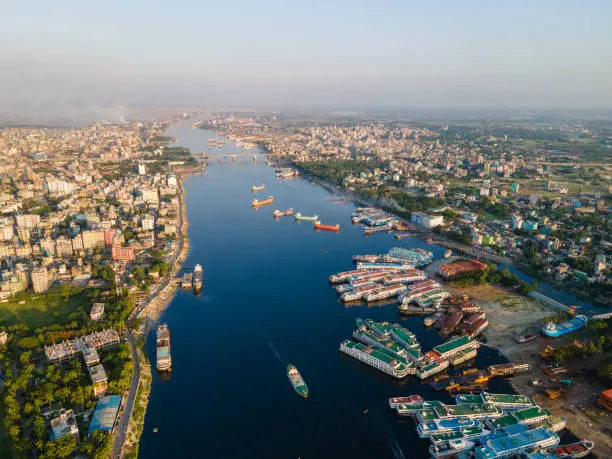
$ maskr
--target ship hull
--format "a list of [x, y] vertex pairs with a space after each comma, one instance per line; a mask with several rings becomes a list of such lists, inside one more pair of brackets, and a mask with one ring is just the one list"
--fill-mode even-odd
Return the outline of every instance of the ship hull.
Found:
[[308, 397], [308, 388], [306, 384], [301, 375], [295, 366], [291, 364], [287, 366], [287, 375], [294, 389], [301, 397], [306, 398]]

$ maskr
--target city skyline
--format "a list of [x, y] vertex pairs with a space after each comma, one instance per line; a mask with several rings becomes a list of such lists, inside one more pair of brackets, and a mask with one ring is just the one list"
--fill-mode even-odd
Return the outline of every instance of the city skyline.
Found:
[[298, 7], [276, 2], [199, 3], [184, 1], [170, 7], [140, 3], [99, 7], [68, 1], [51, 6], [39, 1], [26, 6], [8, 4], [0, 41], [7, 44], [0, 52], [0, 62], [5, 70], [0, 88], [0, 112], [26, 112], [50, 108], [62, 112], [96, 111], [98, 107], [173, 105], [245, 107], [363, 108], [488, 108], [492, 109], [535, 108], [606, 109], [612, 102], [612, 92], [607, 83], [612, 76], [612, 34], [606, 24], [612, 6], [599, 0], [578, 4], [567, 2], [517, 2], [504, 6], [475, 1], [460, 5], [408, 2], [387, 2], [376, 7], [364, 2], [316, 2]]

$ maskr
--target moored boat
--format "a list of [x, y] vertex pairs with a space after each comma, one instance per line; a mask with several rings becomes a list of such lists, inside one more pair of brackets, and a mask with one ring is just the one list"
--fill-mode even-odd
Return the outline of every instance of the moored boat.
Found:
[[299, 212], [298, 211], [295, 215], [295, 219], [297, 220], [312, 221], [318, 221], [318, 215], [306, 216], [308, 215], [303, 215]]
[[287, 367], [287, 375], [295, 391], [302, 397], [307, 398], [308, 394], [308, 388], [304, 380], [299, 372], [295, 366], [290, 363]]
[[193, 289], [197, 292], [201, 290], [203, 282], [203, 269], [201, 265], [200, 264], [196, 264], [194, 268], [193, 277]]
[[253, 199], [251, 203], [252, 207], [257, 208], [263, 206], [272, 204], [274, 201], [273, 195], [263, 200]]
[[433, 326], [436, 323], [437, 319], [435, 316], [429, 316], [425, 318], [424, 319], [424, 325], [427, 327]]
[[273, 211], [273, 215], [274, 217], [291, 216], [293, 213], [294, 208], [290, 208], [288, 209], [283, 211], [279, 210], [278, 209]]
[[529, 342], [535, 339], [537, 336], [533, 334], [525, 334], [527, 335], [523, 335], [514, 337], [514, 341], [519, 344], [521, 344]]
[[171, 371], [172, 365], [170, 347], [170, 336], [168, 326], [167, 324], [160, 324], [157, 328], [156, 341], [157, 370], [161, 372]]
[[340, 226], [339, 224], [335, 225], [327, 225], [321, 224], [318, 220], [314, 225], [314, 229], [317, 230], [321, 230], [339, 232], [340, 230]]
[[560, 323], [556, 322], [548, 322], [545, 326], [541, 328], [542, 333], [547, 336], [552, 337], [558, 337], [581, 329], [585, 326], [588, 321], [587, 315], [579, 314], [571, 319], [565, 322]]
[[389, 407], [392, 409], [396, 409], [399, 405], [412, 406], [417, 406], [417, 405], [421, 406], [424, 401], [423, 397], [419, 395], [409, 395], [411, 396], [397, 397], [393, 397], [389, 398]]
[[544, 452], [552, 455], [557, 458], [570, 459], [582, 458], [586, 456], [590, 453], [594, 446], [594, 442], [586, 440], [566, 445], [560, 445], [556, 447], [552, 448], [545, 449]]
[[252, 186], [251, 188], [252, 192], [254, 192], [264, 190], [265, 186], [263, 183], [262, 185], [256, 186]]

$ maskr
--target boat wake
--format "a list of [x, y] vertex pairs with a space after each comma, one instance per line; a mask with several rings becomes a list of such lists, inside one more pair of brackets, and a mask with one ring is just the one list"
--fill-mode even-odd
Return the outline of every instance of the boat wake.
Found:
[[395, 436], [389, 427], [386, 421], [381, 417], [381, 423], [384, 428], [385, 433], [387, 437], [387, 443], [392, 452], [396, 459], [405, 459], [405, 455], [404, 455], [400, 445]]
[[285, 364], [279, 353], [270, 338], [268, 341], [268, 342], [271, 349], [274, 354], [278, 360], [281, 364], [281, 365], [285, 366]]

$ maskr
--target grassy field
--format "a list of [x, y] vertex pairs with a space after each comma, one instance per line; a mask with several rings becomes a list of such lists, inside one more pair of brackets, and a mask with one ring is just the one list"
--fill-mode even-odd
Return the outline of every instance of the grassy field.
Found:
[[48, 293], [40, 295], [24, 295], [0, 304], [0, 319], [8, 326], [15, 324], [25, 324], [31, 330], [54, 324], [59, 324], [67, 322], [71, 314], [83, 311], [87, 312], [91, 306], [90, 301], [87, 295], [81, 292], [73, 295], [67, 298], [54, 290]]

